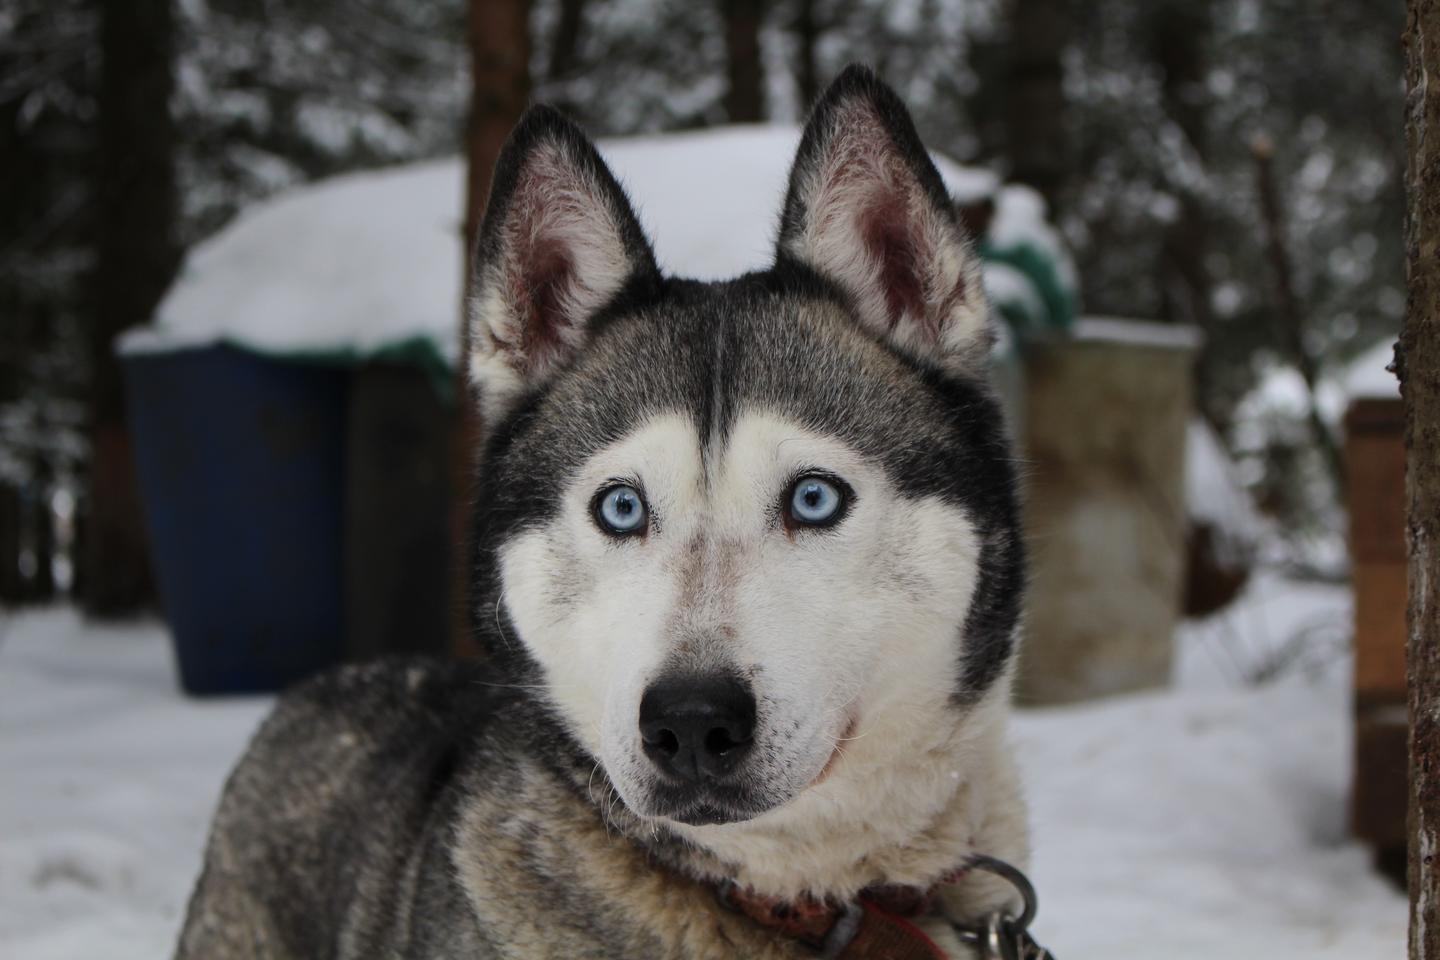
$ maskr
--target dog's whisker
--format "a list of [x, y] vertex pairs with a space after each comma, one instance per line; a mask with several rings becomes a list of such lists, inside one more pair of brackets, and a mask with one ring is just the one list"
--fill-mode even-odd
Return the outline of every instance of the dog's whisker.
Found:
[[507, 648], [513, 652], [515, 648], [511, 642], [504, 629], [501, 617], [501, 606], [504, 601], [505, 595], [504, 589], [502, 587], [499, 597], [497, 597], [494, 607], [494, 620], [496, 629]]

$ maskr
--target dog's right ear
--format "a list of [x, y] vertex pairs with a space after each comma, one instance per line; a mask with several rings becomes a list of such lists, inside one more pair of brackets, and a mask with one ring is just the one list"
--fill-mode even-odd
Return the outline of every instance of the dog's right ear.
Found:
[[589, 321], [631, 283], [659, 280], [655, 258], [624, 192], [582, 131], [555, 109], [539, 106], [530, 108], [507, 140], [496, 165], [489, 201], [477, 242], [474, 279], [468, 306], [470, 378], [478, 390], [485, 419], [499, 419], [518, 396], [541, 385], [583, 345]]
[[831, 280], [851, 301], [863, 325], [898, 350], [923, 362], [951, 371], [982, 372], [994, 335], [982, 282], [980, 262], [964, 232], [942, 180], [900, 98], [866, 67], [847, 67], [818, 102], [803, 134], [791, 175], [778, 240], [778, 260], [794, 259]]

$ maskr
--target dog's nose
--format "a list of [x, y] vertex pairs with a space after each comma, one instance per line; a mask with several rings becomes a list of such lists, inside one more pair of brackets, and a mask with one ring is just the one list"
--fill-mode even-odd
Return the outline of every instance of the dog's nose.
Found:
[[660, 770], [682, 780], [693, 782], [718, 779], [730, 772], [751, 749], [756, 716], [756, 700], [747, 685], [735, 678], [687, 678], [660, 679], [646, 690], [640, 705], [639, 722], [644, 752]]

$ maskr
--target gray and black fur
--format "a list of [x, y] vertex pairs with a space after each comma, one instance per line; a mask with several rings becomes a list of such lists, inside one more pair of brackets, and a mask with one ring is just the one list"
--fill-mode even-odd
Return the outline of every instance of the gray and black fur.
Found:
[[[343, 668], [284, 696], [226, 785], [178, 949], [178, 960], [548, 957], [601, 958], [796, 957], [814, 954], [721, 908], [712, 885], [731, 876], [730, 867], [657, 821], [639, 818], [617, 799], [603, 769], [543, 693], [546, 677], [517, 633], [503, 598], [498, 550], [517, 533], [544, 523], [559, 509], [563, 479], [650, 410], [688, 410], [701, 436], [725, 436], [739, 408], [757, 403], [853, 446], [879, 465], [906, 495], [939, 497], [966, 509], [982, 542], [979, 577], [955, 649], [954, 709], [964, 710], [998, 682], [1010, 661], [1024, 582], [1015, 483], [1002, 416], [982, 376], [894, 349], [855, 317], [856, 304], [843, 285], [782, 250], [770, 269], [718, 284], [663, 277], [625, 195], [582, 132], [552, 109], [536, 107], [519, 124], [500, 159], [476, 257], [482, 266], [498, 257], [509, 204], [527, 156], [538, 144], [557, 145], [594, 180], [620, 225], [633, 269], [616, 295], [589, 319], [585, 342], [489, 424], [475, 494], [471, 626], [485, 654], [481, 662], [390, 662]], [[955, 218], [943, 186], [898, 98], [867, 70], [851, 67], [818, 103], [802, 142], [781, 222], [781, 240], [801, 229], [807, 214], [798, 184], [832, 132], [834, 112], [859, 97], [872, 105], [939, 217]]]

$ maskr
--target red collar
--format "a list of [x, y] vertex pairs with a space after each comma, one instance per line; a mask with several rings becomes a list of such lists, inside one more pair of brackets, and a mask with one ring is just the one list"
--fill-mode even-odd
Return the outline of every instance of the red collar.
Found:
[[962, 867], [946, 873], [936, 885], [928, 889], [895, 885], [880, 885], [864, 889], [852, 905], [805, 897], [790, 901], [760, 895], [732, 884], [720, 890], [722, 904], [748, 917], [757, 924], [797, 940], [838, 960], [944, 960], [946, 954], [912, 921], [928, 913], [941, 886], [956, 883], [970, 868]]

